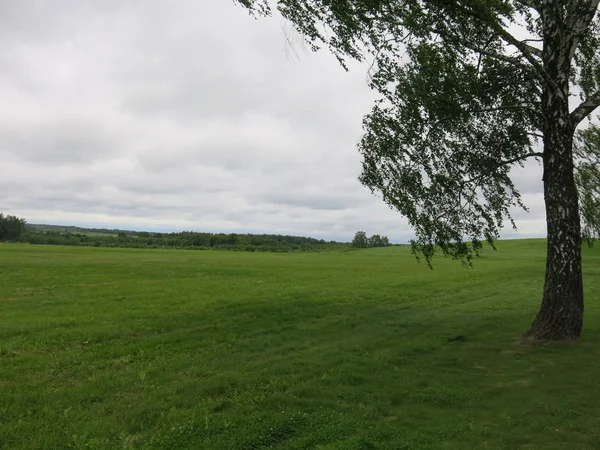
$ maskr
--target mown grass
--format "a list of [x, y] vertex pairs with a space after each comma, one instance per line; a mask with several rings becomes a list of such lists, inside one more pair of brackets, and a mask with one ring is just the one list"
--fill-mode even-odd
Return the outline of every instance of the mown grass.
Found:
[[583, 340], [578, 344], [525, 347], [517, 341], [539, 307], [544, 270], [544, 240], [500, 242], [498, 251], [487, 250], [472, 270], [439, 258], [433, 272], [416, 262], [406, 247], [342, 252], [274, 254], [49, 247], [0, 244], [0, 449], [123, 448], [166, 449], [501, 449], [600, 449], [600, 249], [585, 250], [586, 318]]

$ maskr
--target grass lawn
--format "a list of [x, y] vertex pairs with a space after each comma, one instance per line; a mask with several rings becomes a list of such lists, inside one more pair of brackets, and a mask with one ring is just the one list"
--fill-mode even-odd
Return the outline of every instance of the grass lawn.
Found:
[[415, 261], [407, 247], [340, 252], [275, 254], [0, 245], [0, 449], [126, 448], [163, 449], [474, 449], [599, 449], [600, 440], [600, 249], [585, 249], [586, 318], [583, 339], [579, 344], [523, 347], [516, 338], [527, 329], [539, 307], [544, 273], [545, 242], [541, 240], [501, 241], [497, 252], [488, 249], [472, 270], [440, 258], [432, 271]]

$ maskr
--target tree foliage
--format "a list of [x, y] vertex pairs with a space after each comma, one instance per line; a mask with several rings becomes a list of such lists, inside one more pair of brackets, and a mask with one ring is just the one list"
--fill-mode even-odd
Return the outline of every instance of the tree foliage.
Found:
[[0, 213], [0, 241], [18, 241], [21, 237], [25, 229], [26, 220], [12, 215], [5, 215], [2, 213]]
[[369, 243], [368, 237], [364, 231], [357, 231], [351, 243], [352, 247], [357, 248], [367, 248]]
[[580, 213], [582, 220], [582, 237], [590, 246], [593, 242], [600, 234], [600, 128], [596, 125], [578, 133], [578, 145], [576, 148], [576, 154], [579, 158], [579, 162], [576, 169], [576, 181], [580, 195], [579, 200]]
[[[569, 119], [573, 129], [600, 104], [600, 22], [597, 16], [598, 0], [458, 0], [412, 0], [394, 1], [372, 0], [281, 0], [276, 2], [278, 10], [306, 39], [313, 49], [328, 47], [344, 66], [347, 59], [368, 60], [371, 64], [370, 86], [381, 96], [364, 120], [364, 134], [358, 146], [363, 158], [363, 169], [360, 181], [408, 219], [417, 234], [412, 248], [429, 261], [437, 250], [467, 262], [480, 250], [483, 241], [493, 242], [507, 222], [515, 227], [512, 215], [516, 207], [527, 209], [510, 175], [511, 168], [530, 157], [541, 161], [544, 155], [540, 148], [548, 131], [548, 95], [570, 97], [572, 91], [581, 97], [581, 103], [571, 113]], [[581, 211], [586, 231], [590, 236], [598, 231], [598, 190], [589, 189], [590, 181], [598, 175], [590, 156], [590, 144], [583, 144], [578, 159], [578, 187], [586, 190]], [[243, 5], [260, 14], [270, 14], [269, 1], [244, 0]], [[598, 134], [584, 132], [579, 136], [586, 142]], [[567, 87], [560, 83], [564, 75]]]
[[368, 238], [364, 231], [357, 231], [350, 245], [355, 248], [368, 248], [385, 247], [391, 245], [387, 237], [376, 234]]
[[373, 248], [380, 247], [386, 247], [391, 245], [387, 236], [383, 236], [376, 234], [369, 238], [368, 243], [369, 247]]

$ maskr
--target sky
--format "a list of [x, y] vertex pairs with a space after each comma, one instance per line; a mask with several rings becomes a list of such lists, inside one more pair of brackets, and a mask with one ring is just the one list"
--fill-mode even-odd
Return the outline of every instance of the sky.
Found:
[[[243, 8], [228, 0], [104, 0], [0, 1], [0, 143], [0, 212], [17, 215], [29, 222], [161, 231], [249, 232], [303, 235], [326, 239], [350, 240], [356, 231], [385, 235], [398, 244], [414, 236], [406, 220], [359, 183], [361, 158], [355, 146], [361, 135], [361, 122], [376, 97], [367, 87], [367, 66], [353, 63], [347, 73], [328, 52], [312, 53], [280, 17], [253, 20]], [[535, 160], [513, 173], [530, 213], [515, 211], [518, 233], [506, 228], [502, 238], [545, 236], [545, 220], [540, 169]]]

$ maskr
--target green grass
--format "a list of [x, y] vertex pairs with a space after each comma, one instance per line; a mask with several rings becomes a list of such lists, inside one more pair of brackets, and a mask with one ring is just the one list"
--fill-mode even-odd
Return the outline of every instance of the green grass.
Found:
[[600, 449], [600, 249], [585, 249], [586, 317], [583, 341], [577, 344], [523, 347], [517, 341], [538, 310], [543, 282], [545, 243], [541, 240], [499, 242], [499, 251], [487, 250], [472, 270], [443, 259], [436, 260], [434, 272], [417, 263], [406, 247], [358, 251], [276, 254], [80, 248], [0, 245], [0, 449], [122, 448], [191, 449], [519, 449]]

